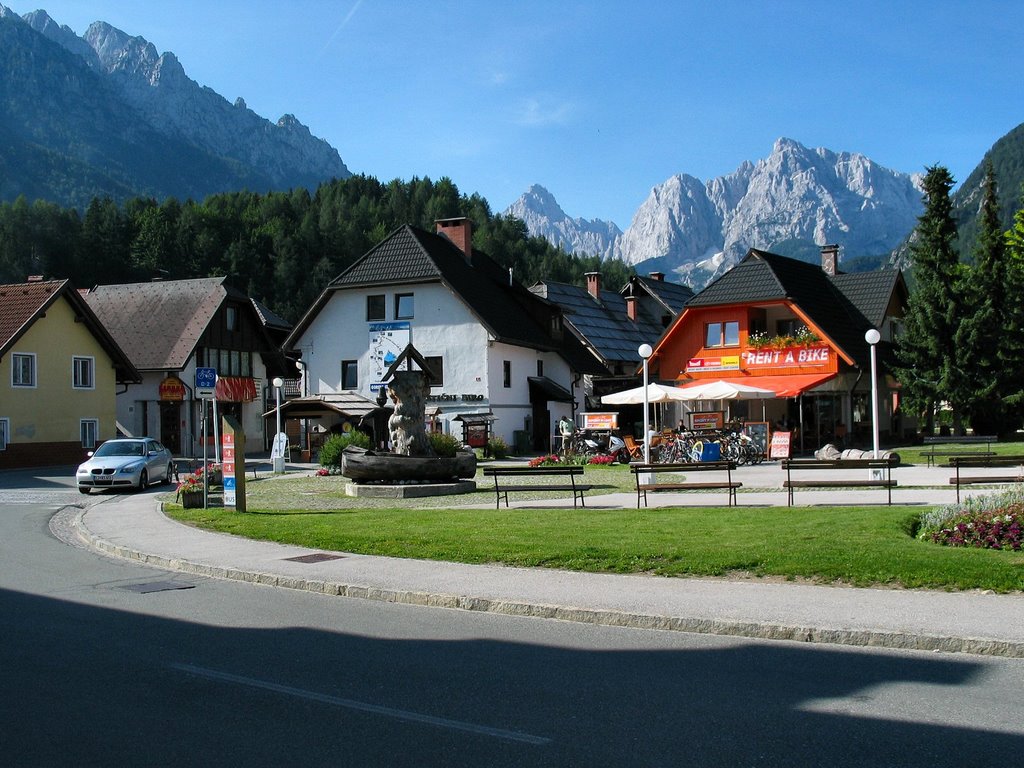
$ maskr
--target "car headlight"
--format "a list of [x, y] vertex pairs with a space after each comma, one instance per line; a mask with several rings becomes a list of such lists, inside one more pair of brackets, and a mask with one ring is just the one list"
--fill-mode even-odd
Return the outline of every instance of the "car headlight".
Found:
[[139, 471], [142, 467], [144, 463], [138, 462], [129, 464], [122, 467], [117, 471], [120, 473], [133, 473]]
[[85, 465], [81, 465], [77, 468], [76, 475], [85, 475], [89, 474], [89, 469]]

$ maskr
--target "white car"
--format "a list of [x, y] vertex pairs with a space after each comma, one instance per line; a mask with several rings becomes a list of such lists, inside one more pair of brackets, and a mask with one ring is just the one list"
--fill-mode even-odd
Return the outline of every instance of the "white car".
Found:
[[124, 488], [145, 489], [150, 483], [158, 481], [162, 484], [169, 484], [175, 475], [175, 466], [171, 452], [158, 441], [150, 438], [125, 438], [106, 441], [89, 455], [89, 459], [78, 467], [76, 477], [79, 493], [88, 494], [91, 489]]

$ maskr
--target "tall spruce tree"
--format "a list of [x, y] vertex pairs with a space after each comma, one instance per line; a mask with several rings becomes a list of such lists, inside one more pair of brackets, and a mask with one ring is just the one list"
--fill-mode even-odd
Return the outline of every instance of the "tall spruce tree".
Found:
[[1009, 322], [1007, 284], [1008, 275], [1007, 252], [1001, 221], [997, 182], [993, 166], [990, 160], [986, 165], [982, 202], [978, 218], [977, 238], [973, 251], [973, 264], [967, 268], [967, 279], [964, 285], [965, 316], [955, 336], [961, 367], [970, 371], [969, 381], [973, 394], [965, 409], [974, 433], [991, 434], [1006, 433], [1008, 425], [1005, 396], [1012, 386], [1012, 379], [1019, 378], [1016, 366], [1006, 366], [1006, 351], [1015, 346], [1012, 340], [1006, 340], [1004, 330]]
[[1024, 378], [1021, 374], [1024, 369], [1024, 205], [1015, 212], [1013, 227], [1005, 234], [1006, 252], [1006, 267], [1005, 278], [1006, 292], [1004, 326], [999, 331], [997, 342], [999, 346], [999, 360], [1006, 378], [1002, 395], [1007, 409], [1006, 430], [1019, 428], [1024, 418]]
[[927, 431], [934, 429], [934, 410], [941, 402], [950, 402], [957, 428], [969, 395], [965, 382], [966, 375], [959, 357], [955, 337], [963, 315], [961, 268], [955, 246], [957, 235], [950, 196], [954, 181], [948, 170], [940, 165], [927, 168], [923, 182], [925, 210], [919, 218], [914, 241], [910, 248], [915, 288], [909, 299], [904, 330], [896, 342], [897, 369], [907, 405], [924, 414]]

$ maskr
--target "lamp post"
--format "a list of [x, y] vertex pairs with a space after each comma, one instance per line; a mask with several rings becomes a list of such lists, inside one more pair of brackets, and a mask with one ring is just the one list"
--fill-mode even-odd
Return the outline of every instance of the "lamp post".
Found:
[[273, 472], [279, 474], [284, 472], [284, 464], [285, 460], [284, 455], [285, 446], [280, 443], [279, 438], [281, 431], [281, 389], [284, 383], [282, 377], [276, 377], [272, 380], [272, 384], [275, 388], [276, 400], [276, 430], [273, 443]]
[[876, 357], [876, 346], [880, 339], [880, 332], [872, 327], [865, 334], [864, 339], [870, 346], [871, 382], [873, 445], [873, 458], [878, 460], [879, 454], [878, 396], [877, 366]]
[[651, 345], [644, 343], [638, 347], [638, 352], [643, 361], [643, 383], [644, 393], [643, 398], [644, 404], [643, 427], [644, 464], [650, 464], [649, 411], [648, 372], [648, 362], [653, 352]]

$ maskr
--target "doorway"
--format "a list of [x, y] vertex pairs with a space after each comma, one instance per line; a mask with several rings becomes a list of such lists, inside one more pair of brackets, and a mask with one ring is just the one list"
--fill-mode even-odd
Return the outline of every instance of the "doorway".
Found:
[[160, 440], [171, 452], [175, 456], [179, 456], [181, 452], [181, 425], [180, 414], [181, 404], [177, 402], [160, 402]]

